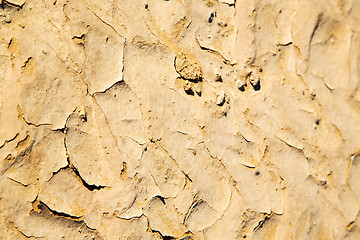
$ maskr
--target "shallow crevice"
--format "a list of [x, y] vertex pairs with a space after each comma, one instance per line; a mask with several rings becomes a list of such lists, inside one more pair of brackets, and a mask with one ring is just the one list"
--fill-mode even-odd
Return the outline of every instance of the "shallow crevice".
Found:
[[236, 63], [231, 63], [231, 61], [227, 59], [219, 52], [213, 49], [212, 49], [202, 46], [196, 36], [195, 39], [197, 43], [201, 50], [203, 50], [216, 55], [220, 57], [223, 61], [223, 63], [230, 66], [234, 66], [238, 64]]
[[[66, 151], [68, 166], [75, 174], [78, 178], [84, 187], [91, 191], [103, 189], [104, 188], [108, 186], [97, 185], [93, 184], [88, 184], [81, 176], [78, 170], [72, 163], [70, 160], [70, 158], [66, 144], [66, 136], [64, 139], [64, 146]], [[67, 130], [66, 128], [65, 132], [65, 134]]]
[[195, 207], [199, 204], [200, 204], [204, 201], [200, 199], [201, 200], [195, 200], [197, 199], [197, 195], [196, 193], [193, 197], [193, 201], [185, 215], [183, 223], [183, 225], [187, 227], [186, 224], [187, 221], [189, 217], [193, 211]]
[[292, 145], [284, 140], [276, 136], [275, 136], [279, 141], [285, 144], [289, 147], [297, 151], [297, 152], [301, 152], [302, 153], [306, 156], [303, 149], [297, 148], [297, 147]]
[[25, 119], [22, 108], [21, 109], [20, 105], [17, 105], [18, 117], [19, 118], [23, 120], [27, 125], [37, 127], [44, 126], [48, 126], [52, 125], [48, 123], [40, 123], [38, 124], [30, 122], [29, 121]]
[[172, 236], [162, 235], [162, 233], [160, 231], [156, 230], [154, 230], [150, 228], [151, 232], [154, 233], [158, 233], [163, 240], [167, 240], [176, 239], [176, 238]]
[[263, 220], [262, 219], [256, 227], [255, 226], [254, 232], [260, 229], [264, 226], [265, 222], [271, 218], [271, 215], [270, 217], [266, 215]]
[[45, 203], [41, 201], [37, 198], [32, 202], [33, 208], [30, 213], [30, 217], [37, 217], [44, 218], [55, 223], [59, 223], [64, 225], [68, 227], [73, 226], [71, 227], [80, 228], [79, 233], [83, 232], [84, 230], [88, 232], [87, 234], [91, 233], [93, 236], [92, 240], [93, 239], [104, 239], [97, 230], [89, 227], [84, 221], [82, 216], [80, 217], [74, 216], [61, 212], [56, 211], [48, 207]]
[[124, 39], [125, 39], [112, 25], [105, 21], [94, 12], [87, 4], [83, 2], [83, 5], [98, 19], [103, 23], [109, 27], [120, 37]]
[[259, 221], [258, 225], [253, 229], [253, 233], [254, 233], [258, 230], [262, 228], [271, 220], [274, 215], [277, 216], [281, 215], [283, 214], [278, 214], [274, 212], [269, 213], [271, 214], [263, 213], [262, 213], [264, 217], [264, 219]]
[[222, 2], [220, 2], [220, 4], [224, 4], [229, 6], [230, 7], [235, 7], [236, 1], [237, 0], [234, 0], [234, 3]]
[[4, 142], [0, 147], [0, 149], [6, 145], [8, 143], [16, 139], [19, 135], [19, 133], [16, 133], [14, 137], [10, 139], [5, 140]]
[[316, 31], [317, 31], [318, 27], [319, 27], [320, 23], [322, 20], [323, 15], [322, 13], [318, 16], [317, 21], [313, 30], [311, 34], [309, 42], [309, 45], [311, 48], [311, 44]]
[[65, 132], [66, 128], [64, 126], [63, 128], [55, 129], [50, 129], [51, 131], [56, 132], [60, 132], [64, 134], [65, 134]]
[[121, 81], [118, 81], [114, 83], [109, 87], [102, 91], [97, 91], [92, 94], [92, 95], [96, 96], [94, 95], [106, 93], [107, 91], [118, 85], [123, 85], [127, 86], [127, 85], [124, 80], [119, 80]]
[[71, 163], [68, 157], [68, 163], [70, 163], [70, 167], [71, 169], [80, 180], [84, 187], [91, 191], [98, 190], [100, 190], [107, 187], [107, 186], [91, 184], [88, 184], [81, 176], [79, 172]]
[[28, 187], [29, 185], [30, 184], [25, 184], [19, 181], [9, 177], [7, 177], [8, 179], [14, 182], [23, 186], [24, 187]]
[[61, 171], [67, 169], [71, 167], [68, 165], [65, 166], [60, 168], [56, 171], [52, 173], [52, 176], [45, 182], [50, 182], [51, 179], [57, 174]]
[[39, 202], [35, 202], [37, 210], [41, 212], [40, 213], [43, 211], [47, 211], [52, 214], [52, 215], [56, 217], [60, 217], [68, 219], [79, 222], [81, 222], [83, 217], [81, 215], [80, 217], [71, 215], [63, 212], [59, 212], [48, 207], [44, 202], [40, 201]]
[[[5, 173], [7, 171], [15, 165], [17, 164], [21, 164], [32, 158], [26, 158], [26, 156], [30, 155], [31, 152], [34, 146], [35, 142], [36, 141], [31, 141], [31, 142], [24, 150], [20, 151], [17, 155], [8, 166], [6, 169], [3, 169], [3, 172], [0, 173]], [[18, 183], [20, 183], [19, 181]]]
[[27, 239], [33, 238], [37, 239], [41, 237], [37, 237], [32, 235], [28, 235], [23, 232], [19, 229], [20, 228], [16, 226], [14, 222], [9, 220], [5, 218], [6, 222], [7, 220], [9, 224], [15, 229], [16, 229], [16, 231]]

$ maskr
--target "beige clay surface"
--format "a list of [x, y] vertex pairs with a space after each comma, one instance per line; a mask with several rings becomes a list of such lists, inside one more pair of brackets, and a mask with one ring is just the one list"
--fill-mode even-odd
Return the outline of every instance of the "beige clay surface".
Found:
[[83, 0], [0, 0], [0, 239], [119, 239], [123, 240], [168, 239], [198, 240], [269, 239], [360, 239], [360, 0]]

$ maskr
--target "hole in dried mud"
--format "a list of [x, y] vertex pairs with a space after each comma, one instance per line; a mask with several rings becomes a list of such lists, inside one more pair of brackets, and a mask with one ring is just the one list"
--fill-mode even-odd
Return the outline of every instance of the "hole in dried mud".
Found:
[[208, 17], [208, 22], [211, 23], [213, 22], [213, 18], [215, 17], [214, 13], [211, 13], [209, 19]]

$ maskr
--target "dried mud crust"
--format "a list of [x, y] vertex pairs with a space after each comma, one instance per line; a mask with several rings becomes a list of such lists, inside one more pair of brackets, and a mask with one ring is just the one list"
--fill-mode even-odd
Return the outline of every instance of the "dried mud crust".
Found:
[[292, 1], [200, 0], [196, 1], [176, 0], [56, 0], [52, 1], [0, 0], [0, 239], [139, 239], [143, 240], [168, 239], [196, 240], [275, 239], [360, 239], [360, 109], [359, 57], [360, 31], [358, 14], [360, 6], [356, 1]]

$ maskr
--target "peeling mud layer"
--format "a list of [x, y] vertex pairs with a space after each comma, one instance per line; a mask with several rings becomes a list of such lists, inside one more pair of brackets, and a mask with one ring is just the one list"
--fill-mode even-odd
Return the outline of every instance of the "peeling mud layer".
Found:
[[230, 0], [0, 0], [0, 239], [119, 239], [123, 240], [158, 239], [208, 240], [255, 239], [360, 239], [360, 17], [360, 1], [344, 0], [294, 0], [266, 0], [260, 1]]

